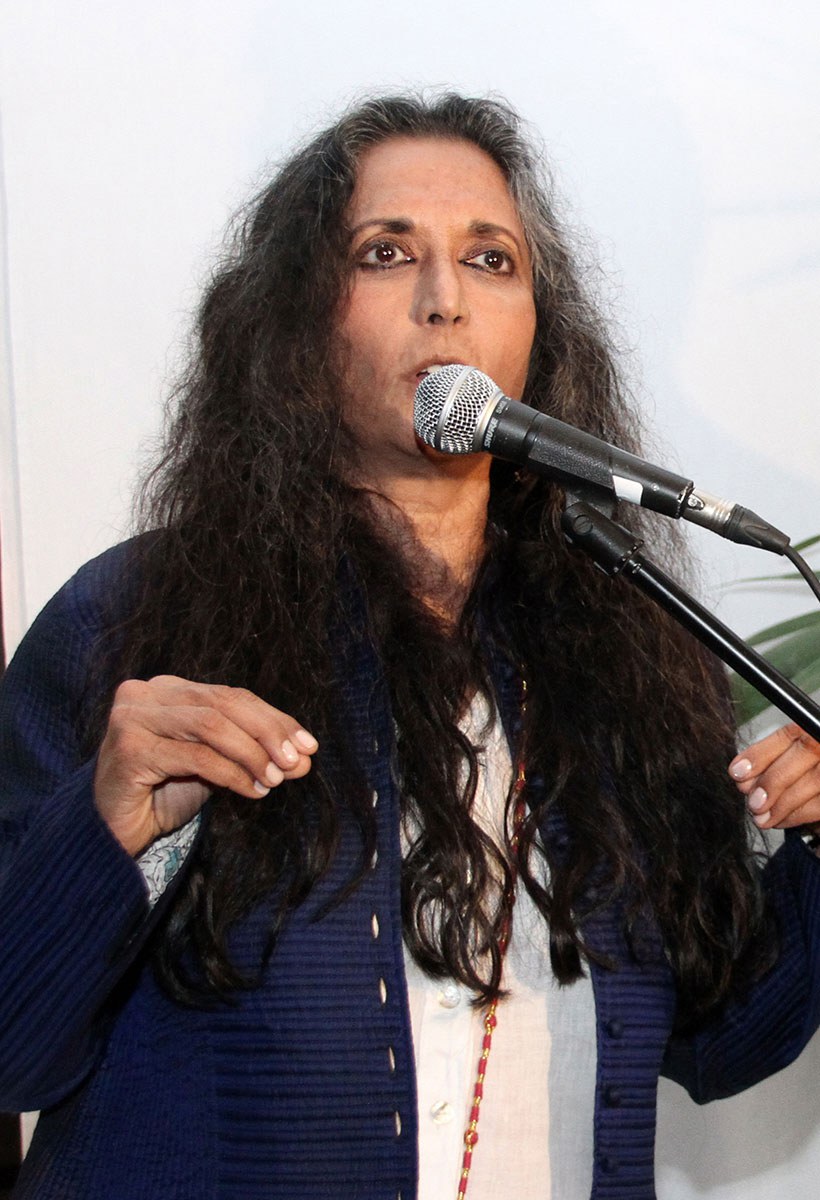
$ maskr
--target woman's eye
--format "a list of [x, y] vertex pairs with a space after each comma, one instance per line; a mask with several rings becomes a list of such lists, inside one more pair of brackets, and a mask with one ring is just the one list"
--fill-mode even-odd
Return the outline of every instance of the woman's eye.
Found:
[[388, 268], [412, 261], [411, 257], [396, 244], [389, 241], [380, 241], [367, 248], [359, 260], [359, 265], [367, 267]]
[[509, 256], [505, 251], [495, 248], [484, 251], [466, 260], [468, 264], [492, 273], [501, 274], [508, 274], [513, 272], [513, 264]]

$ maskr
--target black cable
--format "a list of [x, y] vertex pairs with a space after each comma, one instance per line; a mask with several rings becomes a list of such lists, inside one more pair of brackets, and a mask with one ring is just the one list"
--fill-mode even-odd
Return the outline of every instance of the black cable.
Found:
[[793, 547], [789, 545], [783, 551], [784, 556], [788, 558], [793, 564], [804, 578], [819, 601], [820, 599], [820, 579], [817, 575], [809, 566], [802, 557]]

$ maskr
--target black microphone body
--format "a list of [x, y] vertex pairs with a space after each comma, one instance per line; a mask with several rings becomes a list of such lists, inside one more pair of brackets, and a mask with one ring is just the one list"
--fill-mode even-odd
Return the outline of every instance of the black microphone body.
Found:
[[542, 474], [564, 485], [591, 484], [612, 496], [674, 518], [682, 518], [709, 528], [727, 539], [784, 554], [790, 538], [751, 511], [696, 489], [693, 481], [645, 460], [508, 397], [481, 371], [457, 363], [438, 368], [421, 380], [415, 395], [415, 431], [423, 441], [441, 451], [458, 454], [484, 451]]
[[514, 462], [549, 476], [558, 482], [568, 485], [581, 481], [595, 485], [621, 498], [674, 518], [681, 517], [687, 499], [694, 487], [693, 481], [651, 464], [602, 440], [501, 395], [494, 407], [479, 447], [497, 457]]

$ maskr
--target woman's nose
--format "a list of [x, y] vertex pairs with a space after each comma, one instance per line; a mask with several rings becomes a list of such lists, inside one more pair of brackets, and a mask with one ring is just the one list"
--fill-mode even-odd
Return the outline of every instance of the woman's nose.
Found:
[[424, 265], [419, 273], [413, 301], [413, 320], [420, 324], [445, 324], [463, 322], [469, 316], [462, 276], [463, 266], [457, 262], [437, 260]]

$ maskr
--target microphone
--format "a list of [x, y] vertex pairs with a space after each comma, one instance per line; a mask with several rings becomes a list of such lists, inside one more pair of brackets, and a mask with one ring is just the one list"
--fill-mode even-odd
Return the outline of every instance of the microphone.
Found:
[[433, 369], [419, 384], [415, 393], [414, 424], [416, 435], [432, 448], [455, 455], [484, 451], [544, 475], [563, 485], [591, 484], [623, 500], [677, 519], [681, 518], [707, 528], [732, 541], [784, 554], [790, 539], [752, 511], [696, 488], [693, 481], [649, 462], [508, 397], [481, 371], [459, 363]]

